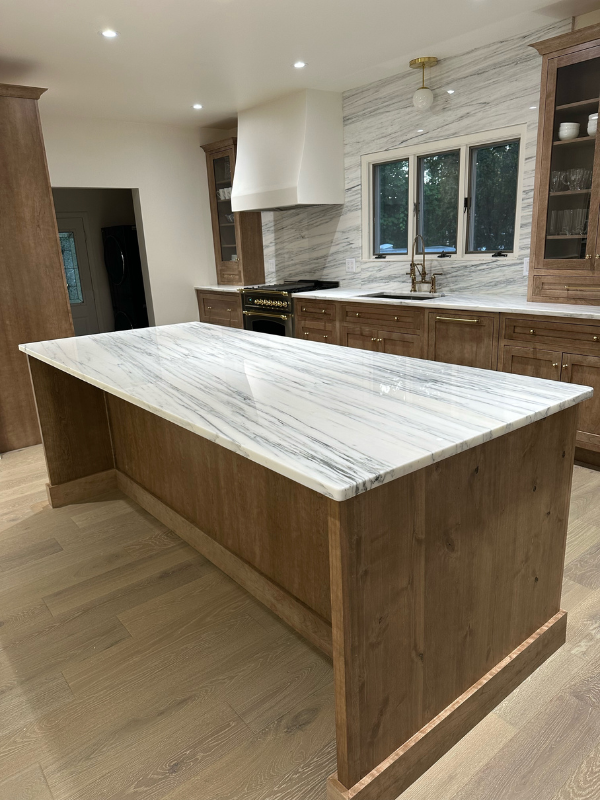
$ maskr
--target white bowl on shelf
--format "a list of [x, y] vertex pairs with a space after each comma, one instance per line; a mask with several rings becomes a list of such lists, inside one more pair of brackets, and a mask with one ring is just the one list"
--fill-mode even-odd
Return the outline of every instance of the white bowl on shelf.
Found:
[[561, 141], [564, 141], [574, 139], [579, 136], [580, 124], [573, 122], [562, 122], [559, 127], [558, 136]]

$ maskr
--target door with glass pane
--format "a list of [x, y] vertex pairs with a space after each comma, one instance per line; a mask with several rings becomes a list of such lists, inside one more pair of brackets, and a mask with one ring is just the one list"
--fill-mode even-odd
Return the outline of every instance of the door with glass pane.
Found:
[[61, 249], [67, 285], [75, 335], [85, 335], [99, 332], [99, 328], [93, 287], [83, 218], [79, 216], [72, 216], [57, 214], [57, 219]]
[[[571, 275], [590, 275], [600, 269], [597, 240], [598, 216], [600, 196], [600, 178], [596, 128], [600, 90], [600, 47], [590, 47], [585, 50], [550, 59], [548, 63], [545, 112], [543, 121], [542, 158], [538, 160], [538, 207], [534, 215], [534, 270], [565, 271]], [[568, 293], [568, 281], [563, 290]]]

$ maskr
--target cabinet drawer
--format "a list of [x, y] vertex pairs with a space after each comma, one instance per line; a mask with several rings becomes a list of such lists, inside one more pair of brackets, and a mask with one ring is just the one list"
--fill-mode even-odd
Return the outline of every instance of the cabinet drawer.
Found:
[[583, 319], [581, 324], [574, 322], [552, 321], [547, 318], [535, 317], [527, 318], [504, 316], [501, 336], [506, 341], [513, 341], [525, 344], [530, 347], [550, 347], [562, 350], [570, 350], [574, 347], [590, 353], [600, 355], [600, 324], [587, 323]]
[[398, 329], [420, 331], [423, 327], [423, 313], [420, 309], [416, 309], [404, 306], [393, 306], [385, 304], [343, 304], [341, 308], [341, 320], [346, 323], [363, 324], [381, 326], [393, 330]]
[[218, 277], [218, 283], [224, 285], [240, 285], [243, 283], [242, 276], [242, 268], [240, 262], [227, 262], [226, 264], [219, 265], [217, 269]]
[[295, 314], [299, 317], [309, 317], [330, 320], [335, 320], [336, 316], [336, 307], [334, 303], [325, 301], [297, 299], [294, 304]]
[[213, 293], [206, 293], [198, 291], [197, 295], [199, 310], [200, 321], [232, 327], [243, 327], [242, 321], [241, 304], [241, 300], [238, 294], [233, 292]]
[[337, 344], [337, 337], [335, 325], [331, 322], [321, 319], [297, 319], [295, 321], [295, 338], [303, 339], [311, 341], [318, 341], [333, 344]]
[[576, 304], [598, 304], [600, 300], [600, 276], [587, 277], [566, 275], [561, 276], [551, 275], [534, 275], [532, 283], [533, 295], [537, 298], [542, 298], [552, 302], [558, 302]]

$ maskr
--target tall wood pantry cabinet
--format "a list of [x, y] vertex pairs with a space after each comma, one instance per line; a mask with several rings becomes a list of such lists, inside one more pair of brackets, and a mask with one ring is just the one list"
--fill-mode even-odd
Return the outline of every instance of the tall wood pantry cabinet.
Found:
[[223, 285], [236, 285], [264, 283], [264, 263], [261, 212], [232, 212], [231, 203], [231, 192], [235, 168], [236, 148], [236, 138], [231, 138], [202, 146], [206, 154], [211, 214], [218, 284]]
[[40, 88], [0, 84], [0, 453], [40, 443], [41, 437], [26, 356], [17, 349], [21, 343], [73, 336], [73, 327], [38, 109], [38, 99], [45, 90]]
[[[529, 283], [528, 298], [533, 301], [600, 305], [600, 236], [599, 232], [600, 188], [600, 132], [594, 132], [589, 115], [598, 114], [600, 90], [600, 25], [594, 25], [532, 45], [543, 56]], [[559, 131], [562, 123], [573, 123], [580, 126], [575, 138], [561, 138]]]

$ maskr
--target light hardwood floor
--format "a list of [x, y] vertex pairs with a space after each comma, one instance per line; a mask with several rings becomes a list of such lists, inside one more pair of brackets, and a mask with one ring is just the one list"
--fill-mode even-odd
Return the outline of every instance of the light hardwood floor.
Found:
[[[41, 447], [6, 454], [0, 461], [0, 800], [325, 800], [325, 778], [335, 770], [332, 663], [133, 502], [117, 493], [94, 502], [53, 510], [46, 505], [44, 485], [46, 478]], [[570, 612], [567, 644], [401, 797], [405, 800], [594, 800], [600, 797], [600, 473], [576, 467], [562, 606]]]

